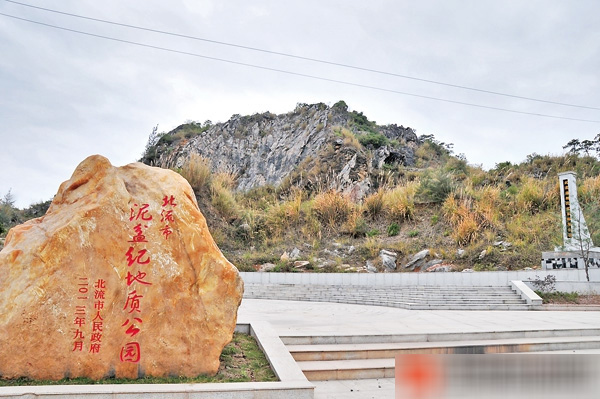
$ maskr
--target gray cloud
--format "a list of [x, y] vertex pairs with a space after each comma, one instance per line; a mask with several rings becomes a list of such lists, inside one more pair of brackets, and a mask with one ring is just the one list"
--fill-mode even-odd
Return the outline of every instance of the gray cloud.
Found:
[[[600, 132], [600, 124], [527, 116], [427, 100], [200, 59], [61, 31], [0, 16], [0, 140], [2, 144], [0, 196], [11, 188], [21, 207], [50, 198], [79, 162], [92, 153], [102, 153], [118, 166], [138, 159], [153, 125], [166, 131], [189, 119], [223, 121], [235, 113], [288, 112], [299, 102], [334, 102], [341, 99], [380, 123], [395, 123], [416, 128], [419, 134], [434, 134], [442, 141], [455, 143], [455, 151], [465, 153], [470, 162], [489, 168], [502, 161], [519, 162], [532, 152], [558, 154], [569, 138], [591, 138]], [[468, 86], [567, 103], [600, 106], [600, 28], [596, 22], [600, 7], [595, 1], [443, 1], [265, 1], [179, 1], [83, 2], [71, 0], [55, 4], [31, 0], [27, 3], [115, 21], [279, 51]], [[83, 20], [19, 6], [0, 0], [0, 12], [102, 35], [211, 56], [412, 93], [516, 110], [600, 121], [600, 111], [563, 107], [497, 96], [307, 62]]]

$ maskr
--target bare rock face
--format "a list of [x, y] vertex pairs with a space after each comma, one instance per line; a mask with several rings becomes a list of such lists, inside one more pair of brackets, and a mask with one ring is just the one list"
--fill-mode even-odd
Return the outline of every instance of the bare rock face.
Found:
[[[265, 185], [277, 186], [289, 179], [289, 183], [314, 190], [318, 184], [344, 193], [359, 201], [368, 194], [376, 183], [373, 179], [386, 165], [390, 167], [397, 165], [413, 166], [416, 162], [415, 151], [421, 143], [413, 129], [407, 127], [392, 125], [370, 127], [397, 144], [384, 146], [379, 149], [356, 148], [352, 143], [346, 143], [339, 133], [342, 127], [352, 130], [357, 137], [369, 133], [354, 122], [357, 117], [365, 118], [362, 113], [348, 112], [347, 105], [330, 107], [322, 103], [309, 105], [300, 103], [293, 112], [277, 115], [268, 112], [249, 116], [234, 115], [229, 121], [205, 127], [198, 134], [188, 131], [189, 137], [184, 124], [160, 139], [155, 136], [149, 143], [150, 151], [146, 153], [143, 159], [145, 163], [179, 168], [184, 166], [192, 154], [198, 154], [209, 160], [213, 169], [233, 172], [237, 177], [237, 190], [246, 191]], [[374, 151], [374, 156], [368, 155], [369, 151]]]
[[92, 156], [82, 162], [69, 180], [62, 184], [46, 215], [11, 229], [0, 255], [0, 377], [5, 378], [25, 377], [44, 379], [85, 376], [97, 379], [109, 376], [124, 377], [213, 374], [218, 370], [221, 350], [231, 340], [243, 291], [243, 283], [236, 268], [224, 258], [211, 237], [189, 184], [174, 172], [137, 163], [117, 168], [104, 157]]

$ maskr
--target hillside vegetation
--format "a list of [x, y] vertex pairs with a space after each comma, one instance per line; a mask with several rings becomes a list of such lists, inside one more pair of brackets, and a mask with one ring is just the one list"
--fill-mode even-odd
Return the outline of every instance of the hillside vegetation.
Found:
[[577, 170], [579, 178], [579, 197], [596, 242], [600, 242], [598, 209], [600, 190], [600, 166], [594, 158], [571, 155], [558, 157], [533, 156], [519, 165], [502, 164], [490, 171], [467, 165], [465, 161], [446, 154], [437, 166], [408, 170], [401, 168], [391, 171], [385, 183], [361, 201], [356, 201], [334, 190], [308, 191], [294, 187], [263, 187], [243, 193], [232, 191], [236, 177], [226, 173], [211, 173], [207, 160], [195, 156], [179, 172], [192, 183], [216, 241], [226, 256], [242, 270], [249, 271], [264, 263], [276, 264], [275, 270], [294, 271], [293, 262], [282, 255], [300, 249], [299, 260], [309, 261], [308, 269], [328, 271], [359, 270], [371, 259], [376, 263], [380, 249], [397, 252], [400, 260], [427, 248], [445, 263], [456, 265], [456, 269], [471, 268], [475, 270], [511, 270], [539, 266], [542, 252], [562, 244], [559, 190], [557, 175], [558, 171]]
[[[454, 270], [508, 270], [539, 267], [542, 253], [562, 244], [559, 189], [557, 173], [572, 170], [578, 173], [579, 197], [596, 243], [600, 243], [598, 208], [600, 189], [600, 165], [595, 157], [579, 155], [575, 150], [564, 156], [530, 155], [520, 164], [501, 163], [489, 172], [468, 164], [464, 157], [452, 155], [451, 145], [438, 142], [433, 136], [421, 136], [412, 143], [393, 141], [384, 135], [385, 128], [370, 121], [361, 113], [354, 112], [347, 118], [336, 117], [343, 125], [329, 125], [330, 137], [316, 157], [307, 158], [277, 185], [264, 185], [247, 190], [239, 190], [236, 172], [215, 168], [213, 160], [193, 152], [175, 169], [188, 180], [196, 192], [199, 204], [222, 251], [240, 270], [309, 271], [365, 271], [368, 261], [375, 270], [384, 271], [379, 254], [382, 249], [398, 254], [398, 271], [403, 271], [403, 266], [412, 255], [425, 249], [430, 249], [430, 258], [454, 266]], [[369, 174], [370, 186], [359, 196], [355, 190], [345, 191], [343, 184], [335, 184], [335, 177], [349, 158], [348, 154], [364, 158], [365, 168], [357, 174]], [[406, 153], [407, 144], [412, 155], [411, 161], [383, 162], [380, 168], [373, 167], [379, 149], [388, 145]], [[176, 130], [174, 134], [185, 140], [185, 125]]]
[[[600, 245], [600, 162], [576, 141], [569, 142], [570, 152], [562, 156], [531, 154], [521, 164], [501, 163], [489, 171], [469, 164], [464, 157], [453, 155], [452, 145], [439, 142], [431, 135], [416, 136], [414, 129], [394, 125], [380, 126], [359, 112], [349, 110], [344, 102], [332, 106], [299, 104], [295, 111], [285, 115], [261, 114], [234, 117], [226, 123], [187, 123], [168, 133], [153, 133], [142, 159], [145, 163], [173, 169], [186, 178], [193, 188], [212, 233], [223, 253], [242, 271], [262, 270], [307, 272], [366, 271], [385, 271], [379, 251], [386, 250], [397, 254], [397, 272], [408, 271], [404, 267], [412, 255], [427, 249], [433, 262], [452, 265], [454, 270], [510, 270], [539, 267], [542, 253], [562, 244], [558, 172], [573, 170], [578, 174], [579, 198], [594, 241]], [[26, 210], [17, 210], [6, 196], [0, 203], [0, 235], [4, 236], [8, 228], [40, 213], [48, 204], [37, 204]], [[257, 153], [273, 156], [279, 167], [254, 161]], [[220, 144], [209, 149], [209, 142], [220, 137]], [[222, 160], [230, 147], [234, 159]]]

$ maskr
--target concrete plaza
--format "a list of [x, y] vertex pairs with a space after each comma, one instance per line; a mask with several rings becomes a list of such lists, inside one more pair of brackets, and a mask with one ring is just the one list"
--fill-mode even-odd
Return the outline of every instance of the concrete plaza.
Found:
[[[268, 321], [279, 336], [291, 337], [298, 336], [322, 336], [430, 334], [497, 332], [579, 329], [600, 329], [600, 312], [590, 311], [496, 311], [409, 310], [393, 308], [333, 303], [282, 301], [276, 300], [244, 299], [238, 313], [238, 322]], [[394, 398], [394, 382], [392, 378], [377, 379], [325, 381], [315, 381], [315, 399], [334, 398]], [[576, 351], [576, 353], [599, 353], [597, 350]]]

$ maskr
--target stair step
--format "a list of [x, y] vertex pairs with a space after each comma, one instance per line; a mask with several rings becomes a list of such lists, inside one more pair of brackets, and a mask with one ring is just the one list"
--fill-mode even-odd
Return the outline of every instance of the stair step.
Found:
[[450, 341], [428, 342], [384, 343], [356, 344], [314, 345], [288, 345], [287, 347], [296, 361], [323, 361], [369, 359], [394, 358], [397, 354], [412, 353], [462, 354], [503, 353], [543, 351], [578, 349], [600, 349], [600, 336], [582, 337], [572, 337], [519, 338], [496, 340]]
[[308, 380], [312, 381], [335, 380], [349, 380], [360, 379], [383, 378], [393, 378], [395, 370], [395, 359], [364, 359], [362, 360], [328, 361], [327, 362], [319, 361], [298, 362], [298, 364]]
[[435, 333], [364, 335], [343, 335], [321, 336], [308, 336], [304, 335], [294, 336], [281, 336], [280, 338], [285, 345], [313, 345], [336, 344], [358, 344], [381, 343], [434, 342], [464, 341], [509, 339], [520, 338], [572, 337], [583, 336], [600, 336], [600, 329], [596, 328], [582, 329], [555, 329], [537, 330], [487, 331]]
[[[383, 378], [394, 378], [395, 356], [386, 358], [368, 358], [341, 360], [301, 360], [297, 363], [309, 381], [330, 380], [364, 379]], [[463, 346], [453, 347], [455, 349], [462, 348], [458, 351], [437, 351], [433, 348], [422, 348], [404, 351], [398, 353], [430, 353], [434, 354], [449, 353], [474, 354], [485, 353], [513, 353], [546, 352], [552, 353], [556, 351], [569, 352], [580, 350], [600, 350], [600, 336], [593, 340], [574, 340], [564, 339], [560, 342], [533, 342], [518, 344], [512, 344], [506, 343], [502, 345], [495, 344], [489, 347], [490, 351], [482, 351], [480, 347], [464, 342]], [[441, 349], [453, 349], [448, 346]]]
[[253, 296], [254, 299], [269, 299], [282, 298], [309, 301], [343, 301], [349, 303], [361, 304], [366, 303], [383, 303], [387, 302], [410, 303], [418, 304], [420, 302], [425, 302], [429, 304], [465, 303], [470, 304], [523, 304], [523, 301], [519, 299], [501, 299], [475, 298], [431, 299], [427, 299], [424, 301], [418, 298], [387, 298], [365, 299], [361, 299], [353, 297], [329, 297], [307, 296], [292, 296], [294, 295], [279, 296], [275, 294], [269, 295], [266, 294]]
[[244, 298], [340, 303], [392, 307], [416, 310], [427, 310], [431, 309], [452, 310], [530, 310], [531, 306], [509, 287], [494, 287], [490, 286], [478, 287], [445, 286], [441, 287], [425, 286], [370, 286], [336, 285], [282, 284], [246, 284]]
[[270, 291], [266, 290], [257, 292], [247, 291], [245, 292], [246, 296], [255, 295], [270, 295], [287, 296], [310, 297], [341, 297], [364, 298], [370, 298], [374, 297], [383, 298], [438, 298], [442, 299], [465, 298], [490, 298], [494, 299], [503, 298], [514, 298], [517, 294], [498, 294], [480, 293], [466, 294], [462, 293], [444, 294], [413, 294], [409, 293], [387, 294], [372, 293], [364, 294], [359, 294], [351, 292], [343, 293], [323, 293], [317, 292], [303, 293]]

